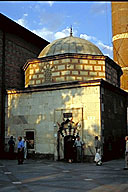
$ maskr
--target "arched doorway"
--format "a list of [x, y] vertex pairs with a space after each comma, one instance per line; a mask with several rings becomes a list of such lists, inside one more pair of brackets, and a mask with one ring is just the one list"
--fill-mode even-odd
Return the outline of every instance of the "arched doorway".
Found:
[[58, 160], [62, 159], [61, 158], [61, 157], [60, 153], [62, 152], [61, 147], [63, 144], [63, 154], [64, 160], [69, 161], [67, 160], [72, 159], [74, 162], [76, 159], [76, 150], [74, 146], [74, 141], [75, 143], [76, 138], [80, 133], [80, 126], [78, 122], [76, 123], [73, 122], [72, 119], [66, 118], [68, 119], [64, 120], [61, 124], [57, 124], [59, 125], [57, 142], [57, 146]]

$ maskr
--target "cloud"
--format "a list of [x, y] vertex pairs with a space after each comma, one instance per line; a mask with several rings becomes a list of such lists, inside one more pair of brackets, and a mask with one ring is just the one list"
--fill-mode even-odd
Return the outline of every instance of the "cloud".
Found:
[[80, 34], [80, 38], [84, 38], [85, 39], [92, 42], [93, 43], [101, 50], [103, 54], [109, 56], [111, 58], [113, 58], [113, 47], [105, 44], [101, 41], [97, 39], [97, 38], [93, 36], [89, 36], [86, 34]]
[[52, 4], [53, 6], [54, 1], [48, 1], [48, 2], [51, 8]]
[[25, 16], [25, 17], [29, 15], [27, 13], [23, 15]]
[[26, 16], [27, 18], [28, 14], [24, 14], [20, 19], [16, 20], [13, 20], [16, 22], [20, 25], [26, 28], [28, 28], [27, 25], [27, 21]]
[[97, 45], [103, 49], [106, 49], [108, 51], [112, 51], [113, 49], [113, 48], [109, 46], [104, 44], [100, 41], [99, 42], [98, 40]]
[[[43, 28], [35, 30], [32, 30], [32, 32], [41, 37], [44, 39], [45, 39], [50, 42], [52, 42], [54, 40], [66, 37], [70, 35], [70, 28], [68, 27], [64, 29], [61, 31], [54, 32], [50, 30], [48, 30], [48, 28], [43, 27]], [[76, 36], [77, 32], [76, 30], [72, 30], [73, 32], [73, 36]]]
[[96, 46], [97, 44], [97, 46], [103, 53], [105, 55], [110, 56], [108, 57], [113, 58], [113, 47], [111, 46], [106, 45], [101, 42], [102, 41], [97, 41]]
[[69, 31], [70, 30], [66, 29], [65, 30], [57, 32], [54, 34], [55, 39], [63, 38], [67, 36], [69, 36]]
[[[61, 31], [57, 32], [54, 34], [56, 40], [57, 39], [62, 38], [70, 35], [70, 31], [71, 29], [68, 27], [66, 28]], [[77, 32], [76, 30], [72, 30], [73, 35], [74, 36], [76, 36]]]
[[46, 3], [50, 5], [50, 8], [54, 3], [54, 1], [37, 1], [37, 3], [43, 4], [41, 3]]
[[32, 30], [32, 32], [44, 39], [46, 39], [46, 40], [51, 42], [52, 41], [54, 40], [54, 33], [46, 28], [44, 27], [40, 29]]
[[89, 41], [93, 40], [94, 41], [98, 40], [96, 38], [96, 37], [85, 35], [87, 34], [80, 34], [80, 38], [83, 38]]

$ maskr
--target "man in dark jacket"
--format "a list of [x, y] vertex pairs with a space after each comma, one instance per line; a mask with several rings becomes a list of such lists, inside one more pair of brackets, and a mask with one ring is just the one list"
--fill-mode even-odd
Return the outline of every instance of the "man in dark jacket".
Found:
[[9, 148], [9, 158], [12, 159], [14, 158], [14, 149], [15, 143], [13, 139], [13, 136], [11, 136], [8, 142]]

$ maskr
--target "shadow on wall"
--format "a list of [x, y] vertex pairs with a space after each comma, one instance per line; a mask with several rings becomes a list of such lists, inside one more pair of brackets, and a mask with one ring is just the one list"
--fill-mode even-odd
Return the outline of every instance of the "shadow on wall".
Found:
[[[36, 97], [37, 92], [33, 93], [30, 92], [21, 94], [14, 92], [8, 96], [9, 100], [8, 99], [8, 104], [6, 107], [6, 130], [5, 135], [8, 137], [12, 135], [16, 138], [20, 135], [23, 137], [25, 133], [25, 130], [34, 131], [34, 141], [36, 144], [36, 140], [41, 141], [45, 138], [46, 143], [50, 148], [49, 141], [54, 143], [55, 138], [50, 135], [51, 126], [54, 130], [54, 123], [61, 123], [63, 120], [63, 112], [67, 111], [68, 112], [72, 112], [76, 109], [86, 107], [84, 103], [87, 103], [85, 94], [84, 89], [80, 88], [76, 88], [74, 89], [61, 89], [59, 97], [51, 92], [55, 92], [58, 93], [57, 90], [48, 91], [47, 94], [48, 97], [46, 102], [46, 94], [44, 98], [44, 94], [47, 92], [39, 92], [40, 97], [38, 100]], [[77, 124], [77, 120], [81, 122], [83, 130], [81, 130], [81, 134], [82, 138], [87, 146], [85, 150], [85, 157], [87, 153], [94, 157], [95, 152], [94, 147], [94, 138], [98, 133], [99, 127], [95, 123], [91, 125], [85, 131], [85, 127], [83, 119], [83, 115], [85, 115], [85, 111], [80, 110], [81, 115], [77, 114], [77, 109], [73, 119]], [[112, 140], [112, 144], [110, 143], [109, 134], [109, 133], [103, 135], [104, 137], [103, 146], [102, 150], [104, 159], [111, 159], [119, 157], [124, 153], [124, 147], [122, 143], [123, 138], [115, 136]], [[56, 120], [54, 116], [55, 107], [54, 102], [57, 98], [57, 108], [60, 112]], [[41, 125], [43, 130], [47, 130], [47, 134], [45, 136], [42, 133], [38, 134], [38, 129]], [[47, 129], [43, 126], [44, 121], [46, 125], [47, 120]], [[51, 109], [47, 114], [47, 107]], [[14, 151], [16, 152], [17, 148], [17, 143]], [[77, 101], [81, 99], [80, 103]], [[57, 141], [55, 144], [57, 148]], [[56, 132], [51, 132], [53, 134]], [[35, 151], [35, 144], [34, 149]], [[29, 88], [26, 89], [29, 90]], [[56, 131], [57, 134], [57, 129]], [[43, 143], [42, 146], [43, 148]]]

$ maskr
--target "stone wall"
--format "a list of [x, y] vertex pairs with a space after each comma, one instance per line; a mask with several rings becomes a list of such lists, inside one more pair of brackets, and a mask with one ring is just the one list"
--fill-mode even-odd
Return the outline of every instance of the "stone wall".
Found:
[[[40, 92], [36, 91], [36, 92], [32, 91], [27, 93], [24, 92], [20, 93], [13, 91], [8, 92], [8, 103], [6, 107], [6, 137], [13, 135], [16, 139], [19, 135], [24, 136], [26, 131], [33, 131], [35, 139], [34, 140], [34, 149], [35, 153], [40, 154], [53, 154], [56, 160], [57, 156], [57, 132], [58, 128], [57, 123], [61, 123], [63, 120], [63, 112], [69, 112], [73, 114], [73, 120], [75, 123], [79, 122], [81, 126], [80, 133], [81, 138], [86, 144], [85, 155], [94, 155], [94, 136], [97, 135], [100, 137], [100, 90], [99, 86], [90, 86], [86, 85], [85, 87], [72, 88], [72, 89], [68, 88], [68, 87], [64, 89], [58, 88], [51, 90], [50, 89], [46, 91], [42, 89]], [[61, 151], [61, 157], [63, 157], [63, 145]], [[63, 140], [63, 138], [60, 139]]]
[[126, 136], [127, 132], [127, 113], [126, 96], [120, 92], [118, 92], [115, 90], [107, 89], [103, 88], [101, 95], [102, 101], [102, 109], [101, 113], [102, 117], [102, 125], [101, 123], [102, 130], [102, 134], [104, 138], [104, 155], [108, 161], [108, 159], [111, 159], [116, 158], [123, 157], [125, 149], [125, 142], [124, 137]]

